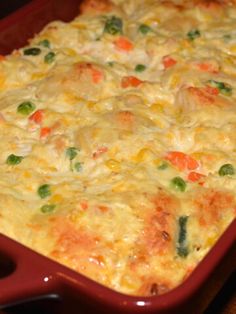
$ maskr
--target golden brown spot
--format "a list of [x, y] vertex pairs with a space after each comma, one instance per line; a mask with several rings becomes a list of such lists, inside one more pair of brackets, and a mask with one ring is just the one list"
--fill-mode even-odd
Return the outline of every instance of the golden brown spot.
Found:
[[218, 221], [219, 221], [221, 217], [224, 213], [227, 208], [235, 208], [235, 201], [234, 197], [231, 192], [225, 191], [221, 191], [215, 190], [211, 189], [213, 190], [209, 190], [204, 191], [201, 195], [197, 195], [196, 199], [195, 200], [195, 205], [197, 209], [197, 214], [199, 218], [199, 222], [202, 226], [206, 227], [214, 224]]

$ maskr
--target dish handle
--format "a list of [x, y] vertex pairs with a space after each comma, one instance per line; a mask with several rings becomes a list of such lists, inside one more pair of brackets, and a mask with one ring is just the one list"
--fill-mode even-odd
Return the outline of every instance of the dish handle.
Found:
[[53, 274], [45, 263], [45, 258], [42, 256], [5, 236], [0, 233], [0, 310], [12, 305], [43, 296], [53, 294], [56, 278]]

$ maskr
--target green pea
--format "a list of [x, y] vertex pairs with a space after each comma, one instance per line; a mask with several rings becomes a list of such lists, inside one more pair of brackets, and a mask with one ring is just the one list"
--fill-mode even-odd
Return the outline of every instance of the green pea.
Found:
[[46, 204], [44, 205], [40, 208], [40, 209], [42, 213], [49, 213], [53, 211], [55, 209], [56, 205], [54, 204]]
[[187, 33], [187, 35], [188, 39], [192, 41], [201, 36], [201, 34], [199, 30], [195, 29], [192, 30]]
[[24, 157], [15, 155], [13, 154], [12, 154], [8, 156], [6, 160], [6, 163], [9, 165], [16, 165], [20, 164]]
[[123, 30], [123, 22], [121, 18], [114, 16], [107, 18], [104, 28], [104, 32], [107, 33], [112, 34], [110, 35], [122, 34]]
[[137, 64], [135, 68], [135, 71], [138, 72], [143, 72], [146, 68], [146, 66], [142, 64]]
[[41, 41], [40, 40], [39, 45], [45, 47], [46, 48], [50, 48], [51, 45], [48, 39], [45, 39]]
[[227, 34], [223, 35], [223, 38], [225, 42], [227, 42], [231, 40], [232, 38], [231, 34]]
[[114, 62], [113, 61], [109, 61], [107, 64], [111, 67], [115, 66], [114, 65]]
[[76, 162], [74, 165], [75, 170], [78, 172], [80, 172], [82, 169], [82, 163], [80, 162]]
[[76, 157], [78, 153], [78, 149], [75, 147], [69, 147], [68, 149], [67, 147], [66, 154], [66, 155], [69, 159], [71, 161]]
[[149, 27], [149, 26], [145, 24], [141, 24], [139, 27], [139, 32], [140, 32], [144, 35], [145, 35], [150, 32], [153, 30]]
[[38, 189], [38, 191], [37, 191], [39, 196], [43, 199], [46, 198], [51, 195], [50, 185], [48, 184], [43, 184], [45, 185], [41, 185]]
[[24, 49], [23, 53], [25, 54], [23, 55], [30, 56], [36, 56], [40, 54], [41, 53], [41, 49], [39, 48], [33, 47], [35, 48], [30, 48]]
[[233, 175], [235, 174], [235, 170], [232, 164], [225, 164], [221, 166], [218, 172], [220, 176], [226, 176]]
[[232, 87], [228, 84], [226, 83], [213, 80], [209, 80], [207, 83], [211, 86], [217, 88], [221, 94], [222, 94], [226, 96], [231, 96], [232, 94]]
[[164, 170], [168, 168], [168, 163], [166, 162], [164, 162], [158, 166], [158, 170]]
[[55, 58], [56, 54], [53, 52], [49, 52], [49, 53], [45, 55], [44, 60], [45, 63], [50, 64], [55, 60]]
[[23, 115], [28, 115], [34, 111], [36, 107], [32, 102], [28, 101], [25, 101], [20, 104], [19, 104], [17, 108], [17, 112]]
[[178, 191], [183, 192], [186, 190], [187, 185], [185, 181], [180, 177], [176, 177], [171, 180], [171, 185], [174, 189]]

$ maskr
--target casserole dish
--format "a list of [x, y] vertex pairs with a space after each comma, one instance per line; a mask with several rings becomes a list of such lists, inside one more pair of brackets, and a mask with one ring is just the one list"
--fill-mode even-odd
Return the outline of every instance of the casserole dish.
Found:
[[[2, 304], [4, 305], [27, 298], [53, 294], [59, 295], [63, 298], [77, 301], [81, 309], [81, 313], [88, 311], [97, 310], [98, 306], [102, 305], [101, 312], [108, 313], [112, 311], [118, 313], [163, 313], [194, 312], [194, 310], [187, 308], [186, 300], [192, 304], [197, 301], [198, 307], [195, 313], [199, 313], [203, 307], [197, 298], [197, 293], [203, 302], [203, 283], [205, 279], [209, 279], [212, 274], [216, 272], [220, 275], [219, 262], [224, 259], [232, 261], [227, 266], [227, 271], [224, 272], [224, 278], [227, 279], [227, 274], [234, 266], [233, 244], [235, 239], [232, 224], [225, 233], [214, 248], [184, 284], [165, 295], [153, 298], [135, 297], [130, 297], [121, 295], [99, 285], [51, 261], [49, 261], [26, 249], [27, 253], [22, 253], [23, 247], [11, 241], [3, 237], [1, 242], [3, 255], [11, 261], [8, 271], [13, 274], [2, 280], [3, 285], [2, 290]], [[55, 14], [55, 8], [60, 12], [58, 1], [56, 7], [50, 2], [37, 1], [24, 9], [24, 21], [25, 24], [28, 16], [26, 13], [30, 14], [30, 25], [36, 25], [32, 21], [32, 17], [37, 21], [43, 21], [32, 14], [38, 5], [42, 11], [48, 13], [43, 15], [45, 19], [45, 23], [60, 16]], [[10, 38], [6, 20], [3, 23], [3, 35], [5, 39], [0, 42], [3, 43], [3, 51], [8, 52], [12, 46], [6, 44], [6, 37]], [[27, 260], [35, 265], [32, 273], [29, 273], [30, 281], [26, 280], [22, 285], [22, 280], [28, 270]], [[21, 42], [17, 43], [15, 47], [23, 46], [24, 42], [24, 35], [20, 37]], [[214, 289], [210, 288], [210, 281], [207, 282], [208, 290], [213, 294]], [[21, 29], [21, 23], [17, 22], [17, 30]], [[71, 300], [67, 305], [67, 310], [72, 302]], [[13, 284], [13, 288], [9, 288], [11, 281]], [[26, 24], [24, 26], [27, 31], [31, 28], [25, 26]], [[10, 18], [14, 21], [15, 15]], [[31, 36], [28, 32], [26, 38]], [[66, 12], [64, 6], [62, 12]], [[72, 313], [74, 307], [69, 311]], [[67, 17], [71, 17], [69, 12]], [[39, 31], [36, 27], [34, 31]], [[21, 287], [19, 290], [18, 282]], [[14, 24], [10, 27], [14, 28]], [[231, 254], [229, 259], [228, 254]]]

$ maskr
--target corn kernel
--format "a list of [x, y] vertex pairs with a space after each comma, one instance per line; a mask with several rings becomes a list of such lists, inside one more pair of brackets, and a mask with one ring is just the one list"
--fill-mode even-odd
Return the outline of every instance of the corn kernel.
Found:
[[217, 235], [213, 235], [213, 236], [208, 237], [206, 244], [207, 246], [212, 247], [216, 241], [218, 237]]
[[70, 56], [72, 57], [77, 56], [77, 55], [76, 51], [70, 48], [64, 48], [63, 52], [64, 50], [64, 54], [65, 53]]
[[106, 161], [105, 164], [109, 169], [115, 172], [119, 172], [121, 167], [120, 166], [120, 162], [116, 160], [112, 159], [110, 159]]
[[[182, 48], [183, 48], [187, 49], [192, 50], [192, 47], [190, 41], [186, 39], [185, 38], [182, 42], [182, 46], [181, 44]], [[181, 47], [180, 48], [181, 50]]]
[[87, 26], [82, 24], [78, 23], [76, 21], [72, 23], [73, 27], [75, 27], [81, 30], [83, 30], [87, 29]]
[[87, 106], [89, 109], [93, 109], [95, 106], [95, 102], [89, 102], [88, 101]]
[[225, 63], [231, 66], [234, 66], [234, 62], [233, 58], [229, 57], [228, 57], [224, 59], [224, 63]]
[[4, 87], [5, 79], [6, 78], [2, 75], [0, 75], [0, 87]]
[[31, 77], [33, 80], [41, 79], [45, 77], [45, 73], [41, 72], [37, 72], [39, 73], [33, 73]]
[[32, 176], [30, 172], [29, 171], [25, 171], [24, 173], [24, 177], [27, 178], [31, 178]]
[[144, 24], [149, 25], [147, 26], [151, 26], [153, 24], [160, 24], [160, 20], [159, 19], [155, 17], [156, 18], [151, 18], [145, 21]]
[[151, 160], [149, 159], [153, 159], [154, 154], [153, 153], [150, 149], [146, 148], [143, 148], [143, 150], [142, 148], [136, 156], [135, 159], [136, 162], [142, 162], [148, 159]]
[[164, 105], [161, 103], [157, 103], [153, 104], [150, 108], [153, 112], [161, 112], [161, 114], [164, 110]]
[[207, 156], [205, 153], [200, 152], [196, 152], [189, 155], [191, 156], [191, 157], [197, 160], [201, 160], [203, 158]]
[[154, 163], [157, 167], [161, 165], [163, 162], [163, 160], [159, 158], [156, 158], [154, 161]]
[[173, 75], [172, 80], [171, 78], [170, 86], [171, 88], [175, 88], [180, 82], [180, 76], [178, 75]]
[[236, 53], [236, 45], [232, 45], [230, 48], [230, 52], [235, 53]]
[[63, 198], [60, 194], [56, 194], [52, 196], [51, 201], [51, 202], [56, 203], [60, 202], [64, 199]]

